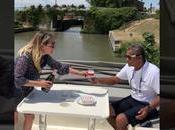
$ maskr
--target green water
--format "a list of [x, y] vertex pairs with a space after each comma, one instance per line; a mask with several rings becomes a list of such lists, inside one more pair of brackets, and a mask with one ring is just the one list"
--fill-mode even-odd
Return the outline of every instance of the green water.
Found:
[[[108, 35], [96, 34], [84, 34], [80, 33], [80, 27], [73, 27], [68, 30], [63, 32], [54, 32], [54, 33], [56, 37], [56, 45], [55, 50], [53, 54], [53, 57], [57, 59], [64, 60], [74, 60], [93, 61], [102, 61], [117, 62], [121, 61], [121, 59], [116, 57], [114, 53], [113, 52], [108, 40]], [[24, 46], [33, 36], [36, 32], [32, 31], [34, 32], [30, 32], [16, 33], [15, 36], [15, 55], [16, 53], [20, 47]]]

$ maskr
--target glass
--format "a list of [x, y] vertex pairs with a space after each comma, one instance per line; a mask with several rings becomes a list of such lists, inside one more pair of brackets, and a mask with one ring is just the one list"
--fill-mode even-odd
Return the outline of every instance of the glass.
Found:
[[87, 72], [87, 77], [90, 78], [94, 77], [95, 75], [95, 73], [93, 69], [89, 69]]
[[95, 73], [94, 70], [90, 69], [87, 71], [89, 77], [90, 76], [94, 76]]

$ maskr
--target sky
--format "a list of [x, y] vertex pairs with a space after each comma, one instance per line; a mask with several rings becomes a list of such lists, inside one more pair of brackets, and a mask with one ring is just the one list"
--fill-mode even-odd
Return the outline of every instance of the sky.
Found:
[[[75, 5], [79, 5], [83, 4], [87, 7], [89, 7], [89, 5], [87, 1], [86, 0], [15, 0], [15, 8], [20, 7], [24, 7], [32, 5], [37, 5], [42, 4], [43, 6], [47, 4], [54, 5], [55, 3], [55, 1], [56, 1], [58, 5], [67, 4], [65, 5], [69, 4], [68, 5], [74, 4]], [[159, 0], [143, 0], [141, 1], [145, 2], [145, 7], [149, 8], [151, 3], [152, 3], [153, 7], [159, 8]]]
[[63, 5], [64, 4], [69, 5], [74, 4], [75, 5], [79, 5], [84, 4], [87, 8], [89, 6], [88, 2], [86, 0], [15, 0], [15, 8], [18, 7], [22, 7], [29, 6], [34, 4], [37, 5], [41, 4], [44, 5], [48, 4], [53, 5], [55, 4], [55, 1], [56, 1], [58, 5]]
[[151, 3], [152, 3], [152, 6], [158, 9], [159, 7], [159, 0], [143, 0], [144, 4], [145, 2], [144, 6], [148, 8], [149, 8]]

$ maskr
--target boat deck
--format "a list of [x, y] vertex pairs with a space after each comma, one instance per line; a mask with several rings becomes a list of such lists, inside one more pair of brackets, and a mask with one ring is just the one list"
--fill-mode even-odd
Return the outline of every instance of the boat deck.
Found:
[[[109, 97], [110, 102], [121, 99], [124, 97], [128, 96], [130, 93], [130, 89], [127, 82], [123, 82], [122, 84], [111, 85], [113, 86], [98, 84], [100, 85], [93, 85], [88, 81], [88, 79], [83, 77], [71, 75], [67, 75], [61, 76], [59, 75], [56, 80], [55, 83], [59, 84], [60, 83], [71, 84], [75, 84], [92, 85], [92, 88], [93, 87], [100, 86], [105, 88], [108, 89]], [[121, 68], [124, 64], [123, 63], [115, 64], [108, 63], [102, 62], [89, 62], [69, 61], [62, 61], [62, 63], [70, 64], [72, 67], [81, 70], [93, 69], [95, 72], [95, 76], [98, 77], [103, 77], [115, 75]], [[88, 123], [88, 119], [82, 118], [69, 117], [53, 116], [48, 116], [47, 119], [47, 130], [87, 130]], [[111, 125], [106, 121], [108, 120], [97, 120], [96, 122], [96, 126], [95, 130], [114, 130]], [[153, 125], [154, 128], [135, 127], [134, 129], [130, 126], [129, 126], [128, 130], [158, 130], [159, 128], [159, 123], [155, 123], [157, 124]], [[16, 130], [22, 130], [22, 123], [24, 118], [22, 114], [19, 114], [19, 121], [17, 126], [16, 124]], [[39, 130], [38, 120], [38, 115], [35, 115], [35, 118], [32, 130]], [[41, 78], [45, 78], [49, 74], [51, 70], [50, 69], [46, 67], [42, 72], [41, 74]]]

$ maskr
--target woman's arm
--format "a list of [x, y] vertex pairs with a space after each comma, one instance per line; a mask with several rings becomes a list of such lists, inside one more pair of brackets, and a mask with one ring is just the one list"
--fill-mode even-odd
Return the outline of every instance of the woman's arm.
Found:
[[51, 87], [53, 83], [51, 81], [43, 80], [28, 80], [28, 82], [26, 82], [23, 86], [29, 87], [32, 86], [46, 88], [50, 88]]
[[85, 78], [88, 74], [87, 71], [80, 71], [76, 69], [74, 69], [70, 67], [69, 68], [69, 73], [72, 74], [78, 75], [81, 76], [85, 76]]
[[28, 65], [28, 61], [26, 57], [24, 56], [20, 56], [22, 57], [17, 58], [15, 65], [14, 71], [14, 75], [15, 81], [16, 86], [20, 87], [24, 85], [24, 84], [28, 82], [28, 80], [29, 79], [25, 78], [25, 75], [27, 71]]
[[76, 69], [71, 68], [70, 65], [64, 64], [61, 63], [53, 59], [51, 56], [47, 55], [45, 57], [46, 59], [44, 60], [47, 60], [47, 64], [53, 69], [57, 69], [57, 73], [61, 75], [68, 74], [68, 73], [77, 75], [82, 76], [87, 76], [88, 75], [87, 71], [80, 71]]
[[46, 60], [46, 64], [48, 64], [52, 69], [56, 69], [58, 74], [62, 75], [70, 73], [69, 72], [69, 68], [70, 66], [66, 64], [63, 64], [59, 62], [54, 59], [49, 55], [45, 55], [44, 58], [45, 62]]
[[52, 84], [52, 82], [51, 81], [41, 80], [31, 80], [26, 78], [25, 76], [27, 72], [29, 65], [30, 64], [29, 61], [26, 56], [22, 56], [18, 58], [15, 65], [15, 84], [19, 87], [24, 86], [29, 87], [34, 86], [38, 87], [36, 86], [41, 87], [46, 87], [46, 88], [51, 86]]

